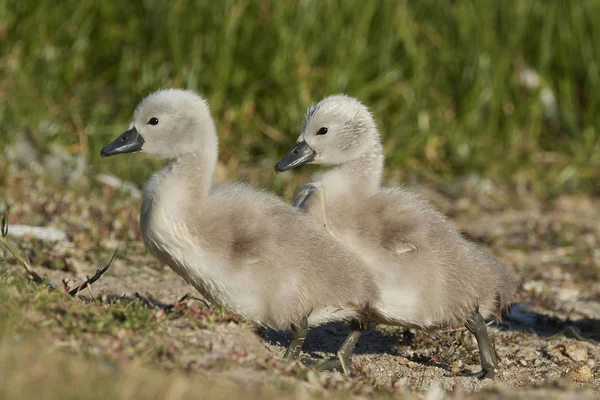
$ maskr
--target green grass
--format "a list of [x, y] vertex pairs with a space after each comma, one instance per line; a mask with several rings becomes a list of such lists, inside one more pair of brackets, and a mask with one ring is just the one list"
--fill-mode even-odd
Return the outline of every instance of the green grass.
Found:
[[[370, 105], [385, 137], [388, 168], [398, 180], [413, 172], [430, 179], [449, 180], [475, 171], [503, 183], [524, 184], [541, 193], [554, 194], [574, 190], [598, 191], [600, 171], [600, 80], [598, 45], [600, 41], [600, 2], [593, 0], [569, 1], [542, 0], [489, 2], [481, 1], [331, 1], [311, 0], [292, 2], [261, 0], [100, 2], [90, 0], [34, 1], [4, 0], [0, 2], [0, 139], [3, 144], [21, 130], [31, 130], [43, 146], [57, 142], [90, 156], [93, 166], [141, 183], [157, 163], [145, 159], [133, 168], [131, 158], [99, 162], [99, 148], [125, 129], [140, 98], [161, 87], [177, 86], [196, 90], [208, 97], [217, 122], [222, 143], [221, 155], [231, 177], [243, 175], [287, 195], [285, 178], [272, 175], [271, 166], [295, 141], [306, 106], [326, 95], [344, 91]], [[531, 91], [519, 85], [518, 70], [526, 65], [538, 72], [542, 87]], [[542, 89], [550, 90], [558, 101], [558, 112], [548, 117], [539, 95]], [[239, 172], [242, 165], [260, 173]]]
[[154, 315], [156, 310], [138, 301], [127, 301], [123, 302], [119, 300], [90, 302], [78, 301], [64, 293], [60, 288], [50, 291], [43, 286], [39, 286], [15, 276], [0, 274], [0, 299], [3, 303], [0, 307], [0, 331], [4, 329], [22, 333], [35, 332], [46, 330], [59, 330], [61, 334], [78, 336], [83, 334], [96, 335], [107, 335], [118, 336], [126, 333], [130, 336], [134, 334], [143, 336], [160, 331], [158, 322]]
[[[243, 383], [219, 373], [228, 370], [239, 370], [242, 364], [231, 353], [224, 359], [215, 361], [209, 366], [184, 368], [177, 361], [182, 345], [173, 345], [175, 338], [165, 324], [171, 318], [200, 318], [206, 323], [204, 327], [213, 329], [237, 319], [221, 309], [208, 310], [208, 315], [201, 315], [191, 309], [181, 308], [171, 316], [157, 317], [156, 309], [137, 302], [85, 302], [69, 296], [58, 289], [50, 291], [43, 285], [37, 285], [15, 274], [1, 273], [0, 278], [0, 375], [7, 384], [0, 385], [0, 399], [106, 399], [146, 399], [221, 398], [225, 399], [306, 398], [308, 384], [314, 386], [311, 398], [348, 398], [351, 393], [360, 393], [363, 384], [359, 381], [342, 386], [339, 382], [330, 387], [326, 376], [319, 376], [316, 372], [294, 364], [277, 363], [272, 360], [260, 360], [255, 369], [256, 374], [268, 368], [276, 378], [274, 384], [267, 379], [252, 379], [251, 369], [245, 369], [250, 378]], [[373, 398], [385, 399], [393, 397], [390, 391], [384, 388], [375, 390], [369, 386]], [[166, 366], [164, 359], [171, 360], [170, 367]], [[327, 386], [327, 391], [316, 389]]]

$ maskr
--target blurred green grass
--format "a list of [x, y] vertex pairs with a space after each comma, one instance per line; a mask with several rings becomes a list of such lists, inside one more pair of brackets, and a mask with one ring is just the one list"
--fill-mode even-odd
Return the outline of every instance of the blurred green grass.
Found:
[[[157, 164], [147, 159], [118, 158], [99, 162], [99, 148], [125, 129], [140, 98], [161, 87], [183, 87], [199, 91], [209, 99], [221, 136], [221, 157], [231, 177], [245, 176], [247, 168], [262, 171], [258, 183], [269, 185], [279, 192], [290, 182], [271, 173], [272, 164], [289, 148], [298, 134], [306, 106], [328, 94], [344, 91], [371, 106], [385, 139], [389, 174], [401, 181], [410, 174], [446, 182], [474, 171], [502, 183], [517, 184], [548, 195], [577, 190], [600, 192], [600, 77], [598, 47], [600, 40], [600, 2], [593, 0], [570, 1], [539, 0], [490, 2], [480, 1], [357, 1], [304, 0], [290, 3], [267, 0], [182, 1], [138, 0], [126, 2], [99, 2], [90, 0], [34, 1], [2, 0], [0, 6], [0, 141], [7, 144], [19, 131], [30, 130], [43, 146], [54, 142], [70, 146], [71, 151], [88, 153], [93, 167], [141, 183]], [[518, 78], [529, 69], [537, 73], [539, 86], [527, 89]], [[295, 176], [305, 179], [307, 171]]]
[[[129, 348], [128, 356], [137, 355], [131, 362], [116, 362], [105, 349], [103, 354], [92, 357], [79, 347], [77, 351], [65, 351], [64, 343], [77, 341], [84, 349], [91, 335], [103, 333], [105, 337], [121, 329], [121, 337], [131, 337], [134, 332], [138, 335], [157, 327], [155, 322], [149, 326], [140, 325], [153, 310], [139, 306], [134, 307], [117, 304], [101, 306], [91, 303], [85, 304], [56, 291], [50, 293], [42, 286], [37, 286], [19, 277], [3, 273], [0, 277], [0, 375], [6, 384], [0, 385], [0, 398], [5, 399], [167, 399], [193, 398], [236, 399], [240, 398], [255, 399], [290, 397], [296, 398], [294, 387], [288, 389], [268, 386], [261, 382], [249, 383], [243, 388], [235, 383], [208, 378], [204, 375], [196, 374], [192, 377], [180, 370], [168, 370], [159, 368], [148, 361], [148, 353], [157, 350], [156, 339], [141, 346], [145, 353]], [[65, 332], [55, 332], [52, 340], [51, 331], [56, 330], [57, 320]], [[115, 313], [123, 313], [126, 308], [127, 318], [114, 318]], [[347, 398], [340, 394], [334, 394], [332, 398]], [[133, 325], [124, 323], [132, 320]]]

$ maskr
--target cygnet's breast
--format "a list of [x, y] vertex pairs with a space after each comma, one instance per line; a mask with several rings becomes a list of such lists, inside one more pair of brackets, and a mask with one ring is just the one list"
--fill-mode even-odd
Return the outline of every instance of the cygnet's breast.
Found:
[[315, 219], [318, 223], [324, 227], [335, 237], [340, 239], [344, 228], [343, 218], [339, 219], [339, 207], [345, 208], [348, 198], [348, 192], [349, 190], [348, 183], [343, 181], [338, 181], [328, 174], [319, 180], [312, 183], [313, 188], [309, 198], [304, 201], [302, 208]]
[[169, 182], [168, 175], [168, 167], [165, 168], [152, 176], [144, 188], [140, 218], [140, 224], [141, 230], [145, 243], [152, 252], [159, 251], [164, 252], [164, 247], [176, 238], [185, 240], [181, 233], [186, 228], [179, 223], [180, 218], [178, 214], [182, 211], [175, 205], [181, 204], [178, 198], [182, 194], [172, 190], [173, 184]]
[[265, 302], [258, 296], [252, 283], [251, 269], [245, 269], [242, 273], [233, 274], [230, 263], [224, 253], [221, 253], [212, 246], [206, 245], [206, 239], [197, 231], [190, 232], [188, 228], [191, 223], [199, 225], [198, 214], [186, 214], [192, 210], [196, 213], [202, 213], [201, 206], [192, 208], [185, 205], [190, 203], [189, 194], [182, 191], [185, 186], [178, 182], [173, 182], [172, 177], [162, 172], [154, 175], [144, 189], [141, 216], [141, 229], [146, 245], [153, 255], [172, 269], [209, 300], [228, 307], [237, 313], [242, 315], [259, 323], [270, 323], [265, 318]]
[[219, 294], [223, 292], [224, 283], [222, 279], [215, 278], [207, 266], [214, 266], [211, 271], [218, 271], [220, 262], [201, 247], [202, 238], [192, 236], [187, 227], [185, 215], [186, 194], [182, 189], [182, 185], [178, 185], [168, 175], [167, 167], [153, 176], [144, 188], [140, 219], [141, 232], [147, 247], [153, 255], [192, 285], [204, 296], [211, 300], [226, 304], [225, 299]]

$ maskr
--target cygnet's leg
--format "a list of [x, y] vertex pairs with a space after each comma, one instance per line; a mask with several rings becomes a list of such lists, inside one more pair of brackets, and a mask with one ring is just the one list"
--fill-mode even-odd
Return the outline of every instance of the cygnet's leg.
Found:
[[308, 332], [308, 325], [307, 316], [301, 320], [299, 324], [292, 324], [291, 329], [291, 340], [288, 348], [284, 356], [284, 359], [296, 360], [299, 356], [301, 352], [303, 346]]
[[482, 368], [481, 372], [471, 375], [480, 379], [489, 378], [495, 378], [495, 370], [499, 361], [498, 357], [492, 345], [487, 331], [487, 327], [483, 318], [480, 313], [476, 313], [472, 318], [467, 321], [465, 325], [470, 332], [475, 336], [478, 344], [480, 356], [480, 361]]
[[337, 357], [315, 365], [316, 369], [327, 370], [331, 370], [336, 369], [348, 373], [351, 365], [351, 359], [356, 345], [363, 331], [366, 330], [367, 324], [354, 320], [351, 324], [351, 328], [350, 332], [341, 346], [338, 352]]

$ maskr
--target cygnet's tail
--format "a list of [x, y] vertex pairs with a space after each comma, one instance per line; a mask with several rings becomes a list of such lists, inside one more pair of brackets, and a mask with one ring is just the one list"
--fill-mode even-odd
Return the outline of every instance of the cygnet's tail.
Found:
[[509, 308], [513, 303], [515, 294], [517, 290], [518, 282], [513, 273], [511, 273], [505, 265], [497, 261], [497, 265], [496, 266], [500, 275], [497, 290], [497, 303], [498, 307], [497, 316], [501, 320], [502, 312], [503, 310]]

